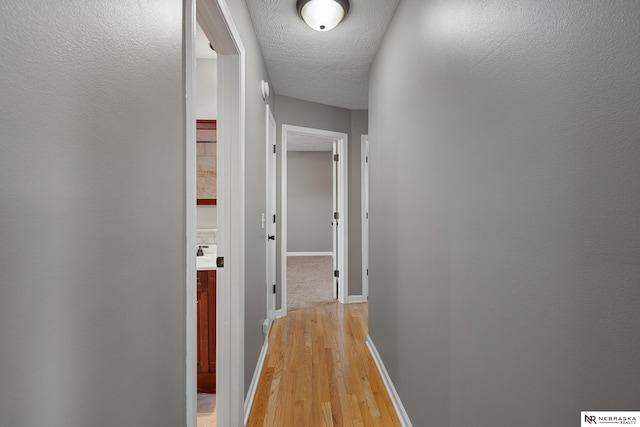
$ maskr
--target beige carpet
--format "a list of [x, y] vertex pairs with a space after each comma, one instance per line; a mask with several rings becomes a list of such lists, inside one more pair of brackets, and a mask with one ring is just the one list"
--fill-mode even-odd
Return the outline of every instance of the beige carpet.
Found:
[[331, 256], [289, 256], [287, 259], [287, 310], [292, 310], [314, 306], [335, 301], [333, 298], [333, 260]]
[[198, 393], [197, 398], [197, 427], [216, 427], [216, 395], [212, 394]]

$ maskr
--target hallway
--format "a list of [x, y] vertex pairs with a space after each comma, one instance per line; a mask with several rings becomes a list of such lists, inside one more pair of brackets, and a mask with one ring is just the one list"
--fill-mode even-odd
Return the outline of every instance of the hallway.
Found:
[[347, 304], [332, 303], [289, 312], [287, 317], [275, 321], [270, 333], [269, 347], [247, 427], [342, 426], [400, 426], [395, 410], [372, 358], [365, 344], [367, 336], [367, 304]]

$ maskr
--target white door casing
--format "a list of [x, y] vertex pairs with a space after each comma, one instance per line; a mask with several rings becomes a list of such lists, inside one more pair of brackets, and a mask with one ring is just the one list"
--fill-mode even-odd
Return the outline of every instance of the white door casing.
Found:
[[217, 339], [216, 343], [217, 387], [216, 411], [218, 425], [237, 427], [243, 426], [244, 386], [244, 350], [245, 232], [244, 163], [245, 134], [245, 51], [225, 0], [185, 0], [185, 36], [186, 136], [186, 211], [187, 215], [186, 244], [187, 267], [186, 290], [186, 427], [196, 427], [197, 400], [196, 385], [196, 306], [195, 229], [196, 184], [195, 83], [195, 17], [217, 53], [218, 80], [217, 155], [217, 255], [224, 258], [224, 267], [217, 270]]
[[348, 245], [348, 190], [346, 177], [348, 169], [348, 133], [343, 133], [283, 124], [282, 129], [280, 156], [281, 170], [281, 202], [280, 209], [281, 233], [279, 237], [281, 241], [280, 261], [281, 271], [281, 308], [280, 312], [282, 316], [286, 315], [287, 307], [287, 283], [286, 278], [287, 264], [287, 156], [288, 136], [289, 132], [308, 134], [331, 138], [337, 142], [337, 152], [339, 160], [336, 165], [339, 182], [337, 202], [339, 215], [337, 239], [337, 262], [340, 278], [337, 298], [340, 303], [347, 303], [348, 287], [348, 254], [345, 249]]
[[267, 261], [266, 294], [268, 331], [272, 322], [275, 318], [276, 312], [276, 295], [274, 289], [276, 282], [276, 266], [277, 262], [276, 257], [277, 253], [276, 248], [276, 158], [276, 123], [268, 103], [265, 107], [266, 111], [266, 173], [267, 199], [266, 231]]
[[[338, 155], [338, 141], [334, 139], [332, 146], [332, 212], [331, 221], [332, 229], [333, 251], [333, 266], [334, 272], [340, 270], [339, 261], [340, 252], [339, 237], [339, 218], [336, 218], [336, 213], [339, 212], [339, 193], [338, 188], [339, 184], [338, 167], [338, 162], [335, 160]], [[333, 282], [333, 298], [338, 299], [339, 278], [334, 275]]]
[[195, 38], [196, 25], [195, 20], [195, 0], [185, 1], [184, 21], [185, 70], [185, 108], [186, 138], [185, 142], [186, 160], [186, 199], [185, 203], [186, 219], [185, 241], [186, 247], [186, 276], [185, 280], [186, 322], [186, 397], [186, 427], [197, 427], [197, 417], [197, 321], [196, 254], [196, 229], [197, 225], [196, 216], [197, 197], [196, 190], [196, 139], [195, 86], [196, 79]]
[[369, 283], [368, 279], [369, 265], [369, 139], [368, 135], [361, 135], [361, 213], [362, 235], [362, 295], [364, 300], [368, 300]]

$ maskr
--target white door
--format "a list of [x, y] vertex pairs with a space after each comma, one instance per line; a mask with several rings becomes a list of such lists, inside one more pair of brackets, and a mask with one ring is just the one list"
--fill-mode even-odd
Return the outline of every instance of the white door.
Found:
[[266, 231], [267, 239], [267, 266], [266, 264], [267, 278], [266, 282], [267, 288], [267, 318], [269, 322], [275, 319], [276, 295], [275, 291], [276, 279], [276, 144], [276, 124], [272, 113], [268, 105], [266, 105], [266, 155], [267, 163], [266, 167], [267, 199]]
[[369, 144], [368, 135], [363, 135], [361, 143], [362, 162], [361, 163], [361, 188], [362, 226], [362, 294], [365, 299], [368, 299], [368, 287], [369, 265]]
[[334, 140], [333, 143], [333, 159], [332, 163], [333, 189], [333, 194], [332, 199], [333, 205], [331, 223], [333, 227], [332, 231], [333, 241], [333, 257], [334, 275], [333, 298], [337, 300], [338, 296], [339, 276], [335, 273], [339, 271], [340, 248], [339, 241], [339, 185], [339, 173], [338, 162], [336, 161], [338, 154], [338, 142]]

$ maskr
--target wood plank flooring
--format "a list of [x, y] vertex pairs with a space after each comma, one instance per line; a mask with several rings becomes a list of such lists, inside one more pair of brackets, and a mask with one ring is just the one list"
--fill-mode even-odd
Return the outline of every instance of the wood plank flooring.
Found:
[[275, 321], [271, 329], [267, 356], [262, 370], [247, 427], [336, 427], [401, 426], [388, 394], [373, 360], [365, 344], [367, 333], [367, 304], [346, 304], [331, 303], [288, 312], [287, 317]]

